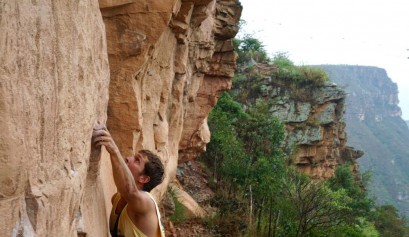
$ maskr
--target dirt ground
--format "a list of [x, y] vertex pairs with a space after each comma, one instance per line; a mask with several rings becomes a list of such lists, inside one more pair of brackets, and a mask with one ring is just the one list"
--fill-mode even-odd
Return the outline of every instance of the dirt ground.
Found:
[[[214, 197], [214, 193], [208, 185], [208, 175], [202, 163], [194, 160], [182, 164], [178, 166], [177, 177], [179, 183], [183, 186], [184, 190], [190, 194], [193, 199], [194, 199], [203, 207], [209, 206], [209, 200]], [[178, 223], [173, 223], [170, 219], [165, 217], [164, 222], [166, 232], [166, 236], [175, 237], [203, 237], [218, 236], [217, 231], [212, 227], [211, 223], [206, 223], [207, 218], [201, 219], [188, 219]]]

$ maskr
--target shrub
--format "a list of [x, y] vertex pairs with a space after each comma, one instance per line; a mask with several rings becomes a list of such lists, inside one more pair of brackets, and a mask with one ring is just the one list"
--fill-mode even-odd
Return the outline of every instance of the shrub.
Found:
[[242, 39], [236, 38], [233, 41], [233, 45], [235, 50], [238, 54], [238, 58], [237, 61], [239, 64], [248, 63], [252, 61], [254, 61], [258, 63], [264, 63], [269, 61], [269, 56], [268, 58], [267, 53], [262, 42], [255, 38], [250, 35], [246, 34]]
[[299, 67], [299, 68], [302, 80], [303, 78], [306, 83], [310, 82], [315, 85], [320, 86], [324, 84], [325, 82], [329, 81], [329, 77], [327, 73], [322, 69], [321, 68], [305, 66], [303, 66]]
[[308, 86], [321, 86], [330, 79], [327, 74], [323, 69], [315, 67], [305, 66], [296, 66], [288, 57], [286, 53], [277, 53], [273, 59], [273, 64], [278, 67], [278, 72], [274, 74], [277, 79], [285, 81], [290, 84], [294, 84], [294, 85], [303, 87]]

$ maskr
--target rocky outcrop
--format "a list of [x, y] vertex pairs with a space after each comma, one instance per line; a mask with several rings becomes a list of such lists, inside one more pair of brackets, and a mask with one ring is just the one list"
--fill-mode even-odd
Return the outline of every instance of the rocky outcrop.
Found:
[[235, 59], [231, 39], [236, 34], [241, 7], [237, 0], [204, 0], [186, 1], [182, 0], [152, 1], [111, 0], [75, 2], [49, 1], [3, 1], [0, 5], [0, 62], [0, 114], [1, 122], [0, 147], [0, 181], [2, 189], [0, 193], [0, 232], [8, 236], [108, 236], [107, 215], [110, 208], [110, 197], [114, 191], [110, 164], [106, 151], [91, 150], [90, 139], [93, 126], [99, 121], [107, 124], [124, 155], [129, 155], [142, 148], [156, 151], [166, 164], [166, 179], [163, 185], [155, 190], [156, 197], [161, 197], [175, 177], [177, 164], [194, 158], [204, 150], [210, 136], [206, 122], [207, 115], [222, 91], [230, 88], [235, 65]]
[[392, 204], [397, 207], [402, 214], [409, 215], [409, 175], [407, 171], [409, 167], [409, 149], [407, 142], [409, 139], [409, 129], [406, 125], [405, 121], [401, 118], [401, 110], [398, 104], [398, 87], [388, 76], [385, 70], [377, 67], [341, 65], [323, 65], [322, 68], [326, 70], [333, 81], [344, 87], [348, 95], [346, 102], [346, 111], [345, 116], [347, 125], [346, 130], [349, 136], [349, 144], [360, 149], [364, 150], [365, 154], [359, 161], [359, 165], [362, 172], [367, 170], [371, 171], [371, 181], [369, 185], [369, 191], [376, 197], [378, 204]]
[[[315, 179], [326, 179], [334, 175], [335, 169], [337, 165], [347, 163], [353, 164], [355, 172], [357, 170], [356, 159], [363, 155], [362, 151], [358, 151], [346, 145], [347, 139], [343, 117], [346, 94], [344, 90], [330, 82], [320, 86], [313, 85], [309, 86], [303, 86], [293, 83], [290, 78], [284, 82], [277, 79], [273, 76], [273, 72], [277, 69], [273, 66], [263, 65], [255, 65], [250, 72], [244, 73], [247, 77], [233, 89], [232, 93], [244, 103], [250, 104], [254, 104], [257, 99], [262, 99], [267, 101], [271, 105], [270, 109], [272, 116], [276, 116], [284, 122], [286, 134], [284, 147], [291, 159], [291, 163], [295, 164], [300, 170]], [[240, 88], [252, 88], [249, 90], [240, 90]], [[270, 70], [266, 69], [270, 66]]]
[[166, 180], [159, 190], [161, 196], [166, 190], [167, 184], [175, 178], [177, 164], [197, 157], [205, 148], [205, 144], [209, 142], [210, 136], [206, 120], [208, 113], [216, 103], [218, 95], [223, 91], [230, 88], [235, 65], [235, 56], [231, 40], [237, 32], [237, 25], [242, 7], [235, 1], [167, 1], [162, 3], [127, 1], [120, 5], [103, 2], [101, 10], [107, 30], [108, 51], [111, 73], [110, 96], [108, 111], [108, 126], [115, 139], [119, 142], [120, 149], [125, 154], [131, 154], [142, 148], [156, 150], [166, 163]]
[[303, 172], [308, 174], [313, 178], [322, 179], [326, 179], [334, 175], [334, 172], [337, 165], [349, 162], [355, 163], [356, 159], [362, 156], [362, 152], [356, 151], [352, 148], [346, 146], [347, 138], [345, 131], [345, 123], [343, 120], [344, 102], [346, 94], [338, 87], [329, 83], [329, 84], [315, 88], [310, 91], [311, 98], [307, 101], [302, 101], [292, 98], [291, 94], [298, 92], [279, 87], [274, 88], [269, 96], [273, 104], [271, 108], [272, 115], [279, 117], [285, 124], [287, 134], [285, 139], [286, 145], [291, 156], [292, 162]]

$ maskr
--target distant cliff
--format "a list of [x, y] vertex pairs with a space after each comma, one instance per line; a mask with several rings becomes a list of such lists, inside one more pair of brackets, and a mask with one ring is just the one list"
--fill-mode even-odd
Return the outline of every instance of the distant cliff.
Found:
[[258, 64], [251, 67], [251, 72], [240, 74], [233, 85], [232, 93], [241, 103], [251, 106], [258, 99], [266, 100], [271, 105], [270, 109], [272, 116], [278, 116], [285, 124], [286, 133], [285, 144], [285, 148], [288, 154], [291, 158], [291, 163], [295, 164], [299, 170], [310, 175], [313, 179], [326, 179], [334, 175], [334, 172], [337, 165], [349, 162], [354, 165], [356, 159], [362, 156], [362, 152], [347, 146], [347, 136], [344, 129], [346, 124], [343, 119], [344, 107], [344, 103], [346, 95], [343, 89], [330, 82], [320, 86], [305, 87], [297, 85], [289, 79], [285, 83], [275, 80], [272, 74], [276, 67], [266, 64]]
[[346, 130], [349, 136], [349, 143], [353, 146], [364, 151], [365, 155], [359, 160], [360, 171], [370, 170], [372, 174], [372, 181], [370, 185], [370, 190], [376, 197], [378, 202], [382, 204], [387, 203], [393, 204], [408, 217], [409, 213], [409, 148], [408, 144], [409, 138], [409, 129], [401, 117], [401, 111], [398, 105], [398, 89], [396, 84], [391, 81], [384, 69], [373, 67], [339, 65], [337, 66], [326, 65], [320, 66], [328, 72], [331, 80], [344, 87], [348, 95], [346, 101]]

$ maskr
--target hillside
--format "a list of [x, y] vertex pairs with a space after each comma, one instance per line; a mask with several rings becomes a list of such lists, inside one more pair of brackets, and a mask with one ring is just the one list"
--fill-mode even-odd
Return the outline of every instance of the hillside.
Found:
[[[376, 206], [374, 200], [368, 196], [365, 176], [361, 176], [357, 169], [356, 160], [364, 153], [351, 147], [345, 131], [344, 113], [346, 94], [343, 88], [329, 81], [328, 75], [323, 70], [314, 67], [296, 66], [283, 54], [278, 54], [270, 61], [266, 58], [260, 42], [255, 38], [236, 39], [236, 47], [238, 51], [238, 67], [231, 91], [222, 95], [208, 118], [211, 135], [211, 140], [202, 158], [206, 167], [202, 173], [199, 166], [189, 163], [177, 171], [182, 174], [193, 173], [206, 175], [196, 178], [194, 183], [179, 179], [191, 191], [203, 190], [200, 180], [207, 176], [207, 182], [212, 191], [212, 196], [207, 191], [200, 195], [192, 195], [199, 203], [211, 205], [216, 213], [211, 221], [210, 229], [221, 236], [277, 236], [406, 236], [406, 222], [400, 219], [394, 206]], [[385, 223], [384, 216], [391, 225]]]
[[401, 117], [401, 111], [398, 105], [398, 94], [397, 85], [391, 81], [384, 69], [373, 67], [353, 66], [339, 65], [337, 66], [325, 65], [321, 67], [329, 73], [330, 79], [335, 82], [344, 87], [348, 95], [346, 101], [346, 112], [345, 117], [347, 125], [346, 130], [348, 134], [348, 140], [351, 145], [364, 151], [364, 156], [358, 160], [361, 171], [369, 170], [372, 174], [372, 181], [369, 186], [372, 194], [377, 197], [377, 202], [383, 204], [389, 203], [395, 205], [401, 212], [407, 216], [409, 215], [409, 174], [407, 171], [409, 167], [409, 149], [407, 142], [409, 139], [409, 130], [405, 123]]
[[174, 232], [183, 236], [339, 236], [408, 236], [409, 232], [405, 222], [393, 206], [376, 206], [374, 199], [368, 196], [367, 185], [367, 176], [359, 174], [355, 161], [364, 153], [347, 145], [348, 141], [345, 129], [344, 113], [346, 96], [345, 90], [331, 81], [324, 70], [315, 67], [297, 66], [284, 54], [278, 54], [269, 60], [260, 41], [250, 36], [233, 40], [238, 56], [238, 66], [231, 91], [223, 93], [208, 117], [211, 139], [199, 161], [192, 161], [179, 165], [177, 177], [183, 187], [211, 216], [204, 222], [195, 221], [189, 218], [190, 214], [183, 212], [183, 208], [176, 201], [171, 221], [177, 224]]

